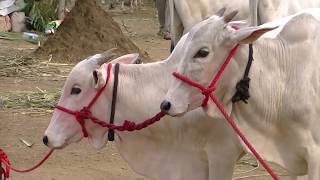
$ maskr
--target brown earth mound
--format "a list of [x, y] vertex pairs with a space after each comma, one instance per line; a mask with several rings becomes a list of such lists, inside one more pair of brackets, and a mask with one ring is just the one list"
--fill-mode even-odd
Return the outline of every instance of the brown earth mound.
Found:
[[56, 33], [54, 37], [46, 41], [40, 48], [35, 51], [35, 55], [43, 58], [48, 59], [48, 56], [52, 54], [52, 61], [57, 62], [78, 62], [91, 55], [103, 52], [111, 48], [115, 47], [119, 50], [115, 52], [119, 55], [130, 53], [140, 53], [140, 57], [145, 61], [148, 60], [147, 53], [140, 51], [138, 47], [127, 37], [122, 33], [119, 26], [108, 13], [103, 10], [97, 5], [95, 0], [78, 0], [75, 6], [67, 16], [65, 20]]

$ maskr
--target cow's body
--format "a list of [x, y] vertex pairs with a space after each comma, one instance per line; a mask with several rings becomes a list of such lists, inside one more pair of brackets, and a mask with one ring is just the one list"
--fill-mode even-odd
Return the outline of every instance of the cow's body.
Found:
[[[212, 121], [200, 108], [181, 117], [172, 118], [167, 116], [159, 122], [143, 130], [135, 132], [116, 132], [115, 144], [121, 155], [135, 171], [150, 178], [160, 180], [231, 180], [235, 163], [244, 152], [236, 136], [223, 120]], [[176, 69], [179, 60], [137, 65], [128, 65], [124, 64], [120, 66], [118, 90], [116, 108], [115, 124], [120, 124], [126, 119], [140, 122], [151, 117], [160, 111], [159, 104], [165, 95], [170, 84], [171, 73]], [[74, 110], [80, 110], [94, 95], [99, 87], [104, 85], [106, 77], [105, 71], [106, 65], [102, 65], [97, 74], [98, 79], [92, 78], [92, 74], [99, 66], [94, 61], [107, 58], [96, 55], [81, 62], [74, 67], [66, 81], [59, 105]], [[59, 110], [55, 110], [50, 124], [45, 134], [45, 144], [53, 148], [62, 148], [71, 143], [82, 139], [82, 134], [80, 126], [72, 116]], [[110, 110], [112, 98], [113, 82], [114, 77], [112, 73], [107, 87], [92, 109], [93, 115], [101, 119], [105, 119], [110, 116]], [[89, 133], [89, 141], [97, 148], [102, 148], [106, 142], [105, 136], [107, 129], [94, 124], [90, 120], [86, 120], [86, 127]], [[83, 89], [79, 94], [69, 94], [74, 87]]]
[[[158, 123], [140, 132], [128, 133], [118, 132], [122, 140], [116, 139], [116, 145], [122, 156], [136, 172], [160, 180], [164, 179], [173, 180], [192, 180], [196, 179], [201, 180], [230, 180], [232, 176], [233, 168], [237, 160], [243, 151], [239, 146], [238, 140], [223, 120], [213, 123], [211, 118], [204, 115], [201, 109], [197, 109], [183, 117], [172, 118], [166, 117]], [[140, 120], [147, 119], [159, 111], [159, 104], [164, 96], [170, 83], [170, 77], [175, 65], [169, 62], [156, 63], [143, 65], [122, 65], [120, 70], [119, 79], [121, 88], [118, 95], [117, 114], [117, 124], [125, 119]]]
[[229, 1], [223, 0], [203, 0], [199, 1], [189, 0], [170, 0], [169, 7], [170, 5], [171, 23], [171, 31], [172, 41], [173, 45], [176, 45], [182, 35], [189, 31], [195, 24], [201, 21], [207, 17], [212, 15], [220, 9], [225, 7], [228, 11], [237, 10], [241, 13], [235, 17], [239, 20], [247, 20], [247, 21], [258, 25], [284, 17], [298, 12], [303, 9], [320, 7], [320, 1], [316, 0], [247, 0], [241, 1], [233, 0]]
[[247, 19], [249, 16], [249, 1], [247, 0], [244, 1], [232, 0], [227, 1], [223, 0], [200, 0], [196, 1], [192, 0], [169, 0], [169, 4], [171, 21], [170, 25], [171, 29], [170, 28], [172, 42], [174, 46], [175, 46], [182, 36], [184, 34], [190, 30], [195, 24], [212, 15], [222, 8], [226, 7], [228, 11], [232, 10], [237, 9], [242, 12], [239, 16], [239, 19]]
[[257, 16], [252, 16], [252, 18], [257, 18], [257, 23], [258, 25], [262, 24], [281, 18], [285, 17], [291, 14], [294, 14], [304, 9], [311, 8], [315, 8], [320, 7], [320, 1], [318, 0], [250, 0], [250, 13], [255, 13], [256, 15]]
[[[235, 86], [242, 76], [247, 62], [248, 53], [247, 45], [241, 45], [217, 85], [217, 89], [214, 93], [222, 102], [230, 115], [264, 159], [280, 164], [293, 174], [299, 175], [308, 174], [310, 180], [320, 179], [320, 99], [320, 65], [319, 61], [320, 37], [320, 9], [313, 9], [285, 19], [283, 24], [279, 21], [269, 24], [281, 26], [280, 30], [269, 34], [253, 43], [254, 55], [255, 60], [250, 72], [250, 92], [251, 96], [247, 104], [240, 102], [233, 104], [231, 99], [235, 92]], [[205, 22], [199, 23], [189, 34], [187, 40], [181, 48], [186, 52], [176, 58], [183, 59], [178, 70], [190, 78], [207, 85], [230, 50], [237, 42], [244, 43], [258, 37], [256, 33], [269, 30], [263, 26], [256, 28], [245, 28], [237, 31], [223, 28], [223, 21], [215, 16]], [[171, 109], [167, 112], [172, 115], [180, 114], [200, 105], [201, 94], [182, 82], [175, 82], [167, 95], [167, 102], [171, 102]], [[220, 113], [212, 101], [206, 109], [210, 117], [221, 118]], [[192, 55], [199, 47], [206, 47], [209, 51], [209, 56], [197, 59]], [[180, 94], [185, 94], [178, 99], [174, 97]]]
[[[293, 173], [300, 174], [306, 174], [309, 167], [310, 179], [320, 179], [320, 132], [318, 129], [320, 126], [320, 86], [319, 82], [320, 74], [320, 67], [318, 50], [320, 47], [320, 37], [318, 33], [320, 29], [319, 19], [315, 19], [314, 17], [320, 18], [320, 13], [316, 16], [311, 16], [307, 14], [296, 17], [287, 23], [276, 39], [262, 39], [254, 43], [254, 65], [251, 70], [251, 76], [250, 91], [251, 97], [248, 104], [240, 103], [236, 103], [232, 109], [232, 116], [237, 122], [242, 129], [265, 159], [278, 163]], [[239, 57], [246, 54], [247, 48], [242, 46], [234, 60], [236, 61], [240, 60], [245, 65], [244, 57]]]

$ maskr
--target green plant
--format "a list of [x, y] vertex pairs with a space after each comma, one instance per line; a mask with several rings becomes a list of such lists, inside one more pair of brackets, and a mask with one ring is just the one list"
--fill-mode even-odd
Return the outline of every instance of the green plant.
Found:
[[44, 31], [46, 26], [49, 22], [57, 19], [57, 7], [58, 1], [56, 0], [27, 0], [26, 2], [27, 4], [24, 10], [26, 14], [27, 18], [27, 22], [31, 25], [33, 29], [43, 32]]

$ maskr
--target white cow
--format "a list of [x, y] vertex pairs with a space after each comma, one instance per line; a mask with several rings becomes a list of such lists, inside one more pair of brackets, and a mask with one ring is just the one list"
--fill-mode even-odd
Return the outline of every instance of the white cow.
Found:
[[227, 0], [197, 0], [199, 1], [191, 0], [170, 0], [169, 4], [171, 17], [171, 31], [172, 45], [175, 46], [183, 34], [187, 32], [197, 23], [214, 14], [220, 9], [225, 7], [229, 10], [239, 10], [240, 14], [238, 14], [236, 18], [239, 20], [245, 20], [251, 23], [259, 25], [268, 22], [299, 12], [303, 9], [310, 8], [315, 8], [320, 7], [320, 0]]
[[249, 0], [250, 2], [250, 13], [253, 13], [253, 17], [252, 15], [251, 18], [256, 18], [255, 21], [256, 21], [258, 25], [278, 19], [289, 15], [294, 14], [304, 9], [309, 8], [316, 8], [320, 7], [320, 1], [318, 0]]
[[222, 8], [224, 7], [230, 10], [238, 9], [241, 13], [239, 15], [240, 19], [247, 19], [249, 16], [249, 0], [242, 1], [236, 0], [196, 0], [198, 1], [192, 0], [169, 0], [170, 15], [171, 19], [170, 26], [171, 26], [170, 31], [171, 35], [172, 45], [175, 46], [182, 36], [184, 34], [188, 32], [195, 24], [212, 15]]
[[[137, 173], [159, 180], [231, 180], [235, 163], [244, 152], [238, 139], [223, 120], [217, 120], [213, 122], [200, 108], [181, 117], [172, 118], [168, 116], [156, 124], [146, 129], [136, 132], [117, 132], [115, 143], [121, 155]], [[127, 119], [139, 122], [151, 117], [159, 111], [159, 105], [169, 87], [171, 79], [171, 74], [177, 67], [179, 60], [171, 60], [154, 63], [137, 65], [138, 64], [121, 64], [120, 69], [116, 111], [115, 124], [122, 124], [123, 120]], [[63, 89], [63, 93], [58, 104], [74, 110], [79, 110], [91, 100], [99, 88], [103, 86], [106, 78], [105, 65], [99, 66], [108, 59], [101, 55], [95, 55], [77, 64], [73, 69], [67, 79]], [[81, 129], [74, 117], [59, 110], [55, 110], [48, 128], [45, 133], [45, 143], [52, 148], [62, 148], [71, 143], [80, 141], [83, 137]], [[110, 116], [110, 110], [114, 77], [112, 73], [108, 86], [92, 109], [93, 114], [102, 120]], [[90, 120], [86, 120], [86, 127], [89, 132], [89, 141], [95, 148], [103, 148], [106, 142], [105, 136], [107, 129], [94, 124]], [[133, 54], [117, 58], [114, 62], [135, 61], [137, 56]], [[97, 72], [97, 80], [92, 72]]]
[[[204, 85], [208, 84], [230, 51], [236, 44], [240, 43], [239, 48], [217, 84], [214, 94], [222, 102], [228, 113], [236, 122], [264, 159], [277, 163], [286, 168], [290, 173], [298, 175], [308, 174], [310, 180], [320, 180], [320, 174], [320, 90], [320, 65], [319, 60], [320, 38], [320, 9], [311, 9], [285, 19], [282, 25], [280, 20], [266, 25], [255, 27], [249, 27], [235, 30], [227, 24], [232, 18], [230, 14], [223, 17], [214, 16], [198, 24], [192, 28], [185, 42], [178, 43], [179, 50], [174, 52], [170, 59], [177, 58], [181, 60], [178, 69], [180, 73]], [[201, 105], [202, 95], [198, 90], [181, 81], [176, 79], [167, 93], [166, 100], [162, 104], [162, 109], [172, 116], [181, 115]], [[247, 43], [253, 43], [254, 55], [254, 61], [251, 71], [250, 93], [251, 97], [247, 104], [240, 102], [233, 104], [231, 99], [235, 92], [236, 83], [241, 79], [246, 65], [248, 56]], [[205, 111], [213, 118], [221, 118], [221, 113], [211, 101]], [[273, 29], [274, 25], [281, 25], [281, 30], [270, 34], [266, 37], [258, 39], [262, 34]]]

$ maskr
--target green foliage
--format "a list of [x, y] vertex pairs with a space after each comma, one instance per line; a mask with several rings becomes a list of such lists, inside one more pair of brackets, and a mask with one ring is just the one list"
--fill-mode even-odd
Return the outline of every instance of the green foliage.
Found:
[[46, 26], [49, 22], [57, 19], [57, 8], [58, 0], [26, 0], [27, 5], [26, 6], [24, 10], [25, 13], [28, 18], [28, 22], [32, 27], [34, 29], [42, 32], [44, 31]]

